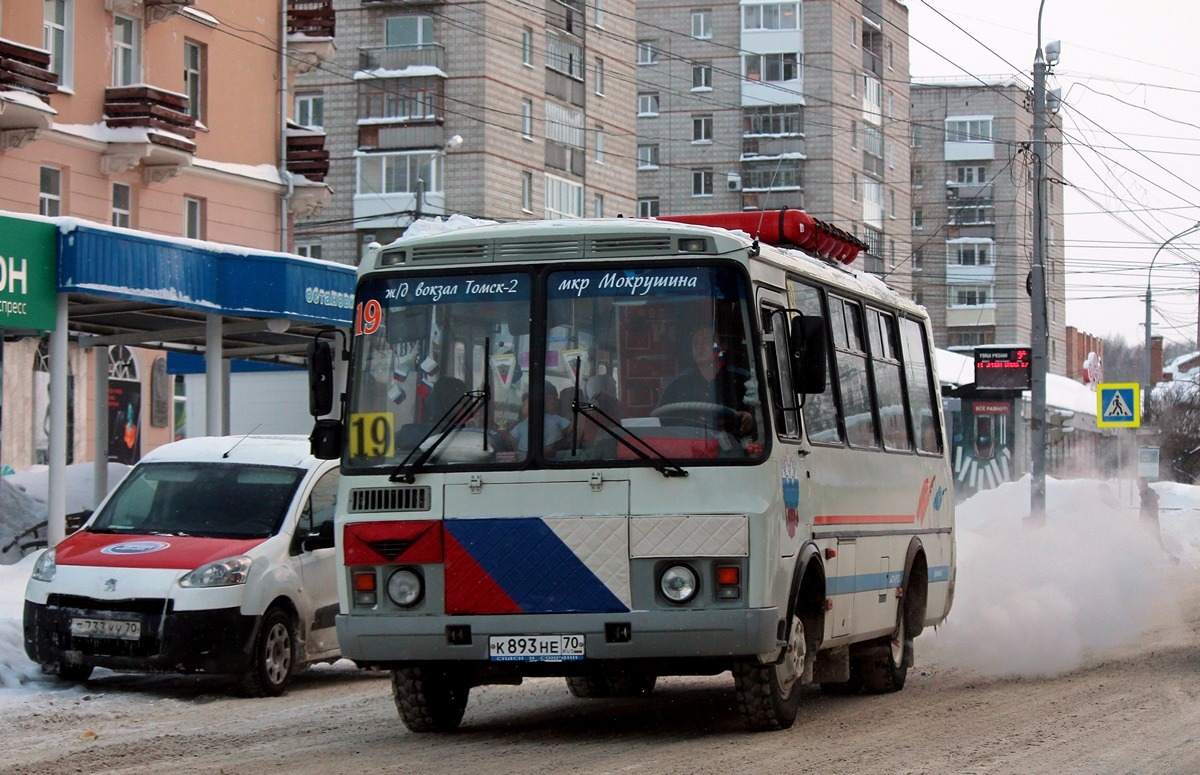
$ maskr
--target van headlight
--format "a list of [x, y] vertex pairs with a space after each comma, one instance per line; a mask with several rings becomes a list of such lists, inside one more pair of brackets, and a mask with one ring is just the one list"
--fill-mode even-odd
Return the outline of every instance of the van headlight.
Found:
[[179, 583], [180, 587], [195, 588], [221, 587], [239, 585], [246, 582], [252, 562], [251, 558], [243, 555], [228, 558], [212, 562], [199, 567], [180, 578]]
[[36, 561], [32, 571], [32, 579], [45, 582], [52, 581], [56, 574], [56, 548], [47, 548]]

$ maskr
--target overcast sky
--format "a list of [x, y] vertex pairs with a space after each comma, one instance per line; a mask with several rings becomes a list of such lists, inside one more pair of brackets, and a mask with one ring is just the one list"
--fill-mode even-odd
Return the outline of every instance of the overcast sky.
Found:
[[[1113, 0], [1045, 0], [1041, 42], [1062, 41], [1061, 56], [1049, 86], [1062, 88], [1064, 107], [1062, 113], [1067, 146], [1064, 156], [1067, 272], [1067, 323], [1097, 335], [1141, 342], [1144, 336], [1145, 292], [1151, 258], [1164, 241], [1200, 221], [1200, 10], [1190, 4], [1166, 0], [1118, 3]], [[905, 0], [910, 10], [911, 70], [914, 79], [1020, 74], [1028, 84], [1037, 45], [1038, 1]], [[1200, 232], [1171, 242], [1154, 263], [1152, 331], [1174, 341], [1196, 340]]]

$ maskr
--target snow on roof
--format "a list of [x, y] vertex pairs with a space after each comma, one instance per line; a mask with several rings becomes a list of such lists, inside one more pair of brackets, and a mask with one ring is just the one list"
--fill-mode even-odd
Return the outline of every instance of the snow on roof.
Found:
[[57, 115], [57, 111], [54, 109], [43, 100], [31, 93], [18, 90], [5, 90], [0, 92], [0, 99], [7, 102], [18, 103], [51, 115]]
[[441, 69], [435, 66], [423, 65], [413, 65], [408, 67], [392, 69], [388, 68], [378, 68], [356, 71], [352, 77], [356, 80], [369, 80], [383, 78], [418, 77], [437, 77], [448, 78], [447, 74]]
[[142, 463], [177, 462], [218, 462], [243, 463], [311, 468], [318, 466], [322, 462], [311, 456], [309, 438], [299, 435], [252, 435], [248, 436], [203, 437], [180, 440], [157, 448], [142, 458]]

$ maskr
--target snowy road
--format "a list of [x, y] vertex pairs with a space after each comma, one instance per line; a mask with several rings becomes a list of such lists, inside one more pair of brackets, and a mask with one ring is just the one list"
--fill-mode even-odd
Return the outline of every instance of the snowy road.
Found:
[[[5, 706], [0, 735], [0, 773], [331, 773], [353, 771], [432, 773], [622, 772], [741, 773], [776, 771], [830, 773], [1200, 773], [1200, 609], [1198, 602], [1180, 616], [1166, 614], [1140, 642], [1053, 678], [990, 678], [975, 670], [939, 666], [935, 634], [918, 640], [918, 663], [902, 693], [837, 699], [808, 691], [796, 726], [782, 733], [745, 733], [735, 710], [730, 677], [665, 679], [647, 700], [585, 700], [571, 699], [560, 680], [538, 679], [522, 686], [474, 689], [462, 729], [453, 735], [413, 735], [400, 725], [383, 676], [356, 672], [346, 663], [310, 670], [283, 699], [248, 700], [229, 696], [219, 680], [102, 674], [85, 688], [32, 694], [26, 704]], [[1200, 592], [1200, 580], [1190, 573], [1180, 580]]]

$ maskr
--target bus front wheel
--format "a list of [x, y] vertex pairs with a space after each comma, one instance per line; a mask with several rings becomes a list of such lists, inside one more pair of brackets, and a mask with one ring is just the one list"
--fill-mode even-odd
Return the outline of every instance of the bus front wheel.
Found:
[[762, 664], [754, 658], [739, 660], [734, 666], [733, 670], [738, 708], [750, 728], [756, 730], [778, 730], [790, 728], [798, 715], [801, 681], [809, 657], [804, 625], [799, 616], [793, 615], [788, 643], [781, 660], [771, 664]]
[[462, 721], [470, 690], [468, 683], [448, 669], [421, 666], [403, 668], [392, 671], [393, 697], [403, 723], [411, 732], [446, 732], [455, 730]]

